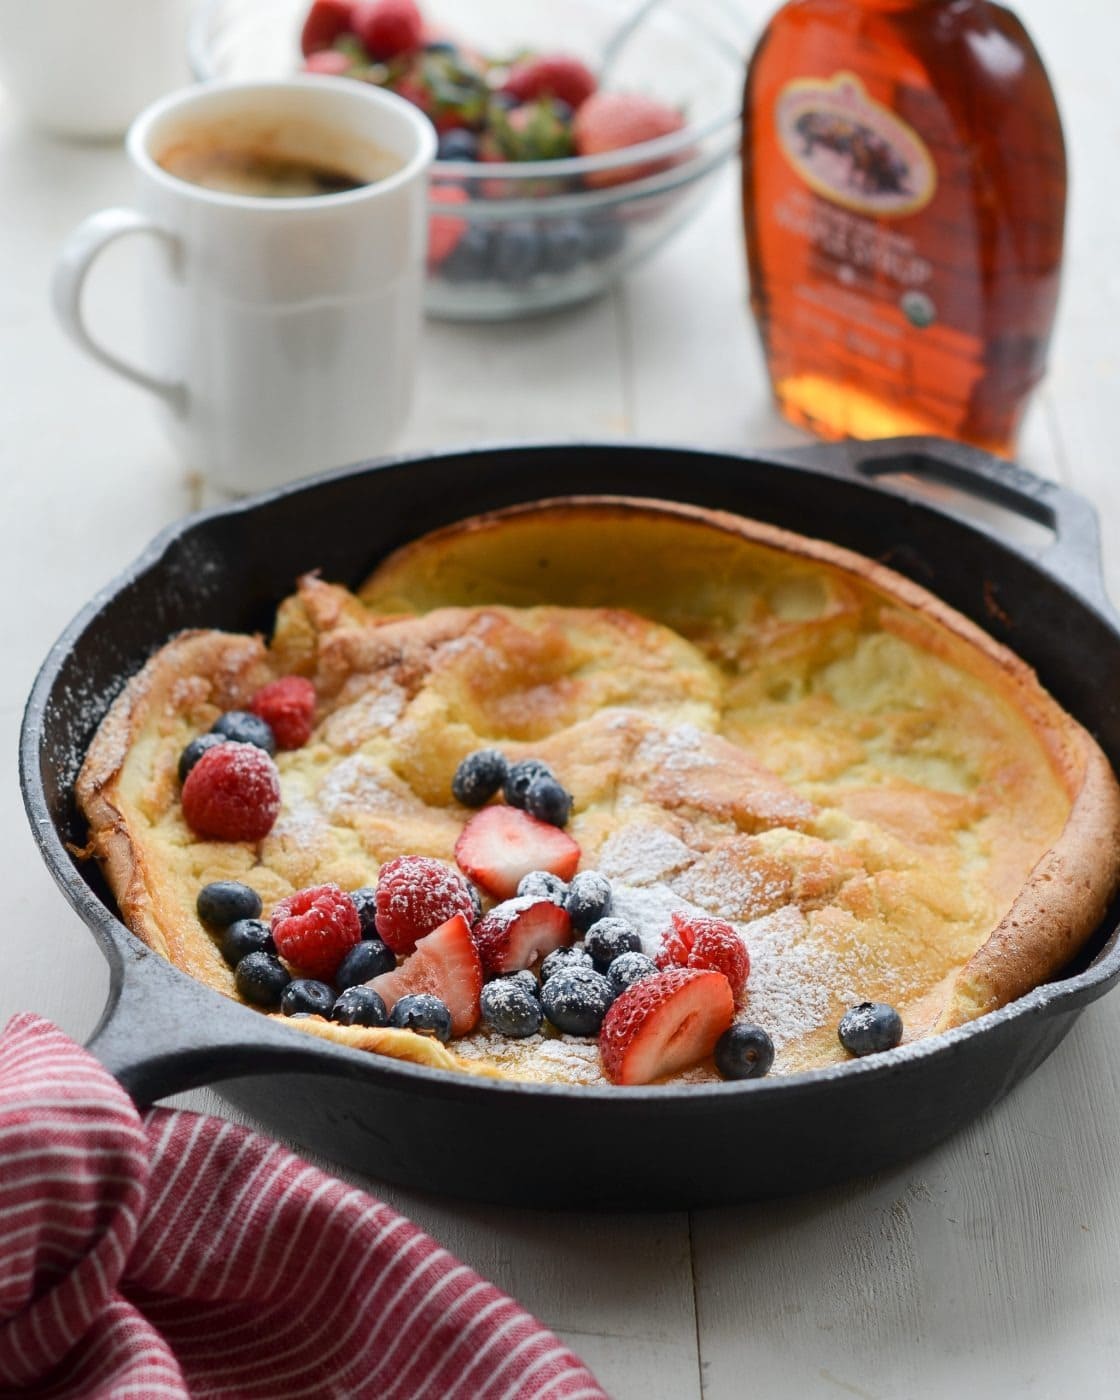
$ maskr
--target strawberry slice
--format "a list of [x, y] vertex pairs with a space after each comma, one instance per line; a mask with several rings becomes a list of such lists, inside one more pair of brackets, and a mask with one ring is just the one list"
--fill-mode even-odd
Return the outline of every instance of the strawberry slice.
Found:
[[480, 1017], [480, 998], [483, 981], [482, 965], [466, 917], [457, 914], [418, 942], [415, 950], [396, 970], [382, 974], [367, 984], [382, 997], [388, 1012], [405, 995], [428, 992], [443, 1001], [451, 1013], [451, 1031], [453, 1036], [462, 1036], [474, 1029]]
[[462, 870], [491, 895], [502, 900], [513, 898], [521, 878], [534, 871], [545, 870], [567, 880], [575, 873], [581, 854], [579, 845], [561, 829], [536, 819], [520, 809], [504, 805], [496, 805], [481, 809], [465, 826], [455, 846], [455, 857]]
[[696, 1064], [711, 1055], [720, 1036], [731, 1026], [735, 1003], [727, 979], [721, 972], [676, 968], [640, 980], [622, 993], [608, 1010], [600, 1031], [599, 1046], [604, 1072], [613, 1083], [629, 1085], [647, 1084]]
[[573, 941], [575, 932], [566, 911], [549, 900], [527, 894], [498, 905], [483, 917], [473, 932], [485, 973], [490, 976], [515, 972], [529, 967], [539, 958]]

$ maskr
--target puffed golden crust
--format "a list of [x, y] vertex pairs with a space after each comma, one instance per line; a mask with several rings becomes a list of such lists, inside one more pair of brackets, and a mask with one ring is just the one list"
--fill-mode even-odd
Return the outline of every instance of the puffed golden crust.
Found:
[[[548, 760], [575, 798], [571, 829], [588, 867], [610, 874], [620, 908], [654, 943], [674, 907], [729, 917], [744, 934], [754, 962], [743, 1014], [770, 1029], [785, 1073], [843, 1059], [834, 1026], [851, 1000], [887, 1000], [901, 1010], [908, 1040], [962, 1023], [1012, 1000], [1060, 971], [1100, 922], [1120, 872], [1120, 789], [1098, 745], [1048, 696], [1026, 664], [924, 590], [861, 556], [728, 514], [657, 502], [566, 499], [499, 512], [438, 531], [388, 557], [357, 596], [310, 576], [279, 609], [273, 642], [202, 631], [173, 638], [124, 689], [92, 744], [76, 788], [99, 857], [129, 926], [182, 969], [234, 997], [233, 977], [193, 911], [198, 888], [216, 878], [240, 878], [258, 889], [267, 910], [292, 889], [330, 879], [349, 889], [374, 881], [380, 862], [407, 851], [450, 861], [467, 813], [450, 799], [450, 778], [463, 755], [484, 744]], [[263, 843], [199, 842], [182, 822], [175, 768], [183, 745], [276, 674], [309, 675], [320, 697], [315, 730], [306, 748], [278, 756], [284, 807]], [[512, 1042], [478, 1032], [445, 1048], [405, 1032], [359, 1032], [306, 1018], [291, 1024], [349, 1045], [428, 1064], [540, 1080], [599, 1081], [594, 1049], [559, 1038]], [[710, 1065], [683, 1077], [711, 1078]]]

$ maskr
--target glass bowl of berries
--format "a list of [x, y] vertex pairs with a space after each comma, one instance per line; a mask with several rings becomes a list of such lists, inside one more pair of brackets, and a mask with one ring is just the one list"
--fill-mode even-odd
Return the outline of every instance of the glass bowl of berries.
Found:
[[605, 290], [619, 275], [658, 249], [694, 214], [738, 144], [743, 60], [749, 37], [741, 6], [730, 0], [564, 0], [564, 4], [525, 4], [523, 0], [201, 0], [190, 38], [191, 63], [198, 79], [276, 77], [302, 69], [383, 86], [417, 104], [436, 124], [441, 143], [431, 177], [428, 313], [457, 320], [507, 319], [586, 300]]

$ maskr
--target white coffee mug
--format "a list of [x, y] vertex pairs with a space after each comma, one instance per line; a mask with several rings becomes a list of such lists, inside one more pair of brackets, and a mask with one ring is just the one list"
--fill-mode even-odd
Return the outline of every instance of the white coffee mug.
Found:
[[[349, 80], [303, 75], [278, 82], [214, 82], [171, 95], [144, 111], [130, 127], [126, 145], [136, 178], [136, 208], [107, 209], [76, 228], [59, 256], [52, 287], [53, 304], [66, 331], [96, 359], [157, 396], [172, 440], [187, 462], [223, 491], [249, 492], [378, 453], [391, 445], [407, 419], [414, 373], [426, 245], [425, 176], [436, 151], [435, 130], [414, 106], [379, 89]], [[158, 162], [175, 144], [210, 136], [242, 144], [266, 143], [270, 153], [339, 168], [372, 182], [341, 193], [284, 198], [218, 192], [170, 174]], [[146, 368], [133, 367], [94, 340], [83, 319], [80, 292], [96, 255], [112, 240], [143, 233]], [[396, 169], [384, 176], [386, 155]]]

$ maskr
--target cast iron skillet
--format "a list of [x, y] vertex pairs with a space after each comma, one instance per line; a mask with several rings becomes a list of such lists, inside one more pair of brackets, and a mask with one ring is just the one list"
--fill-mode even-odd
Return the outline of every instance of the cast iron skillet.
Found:
[[[483, 1081], [417, 1067], [314, 1041], [206, 989], [153, 954], [123, 927], [96, 870], [67, 852], [85, 836], [71, 797], [73, 779], [94, 729], [127, 676], [176, 630], [193, 626], [263, 630], [300, 572], [319, 566], [327, 578], [357, 584], [390, 549], [437, 526], [486, 509], [546, 496], [598, 492], [663, 497], [728, 509], [842, 544], [883, 561], [937, 593], [1028, 659], [1060, 702], [1090, 729], [1120, 768], [1120, 622], [1103, 593], [1095, 515], [1087, 503], [1057, 486], [966, 448], [933, 440], [907, 440], [736, 456], [645, 445], [525, 445], [397, 459], [335, 473], [175, 524], [81, 612], [50, 651], [28, 701], [21, 738], [21, 778], [27, 811], [44, 858], [64, 893], [96, 937], [111, 967], [110, 1002], [89, 1046], [140, 1103], [218, 1080], [225, 1095], [280, 1135], [382, 1179], [475, 1199], [549, 1207], [600, 1206], [648, 1209], [726, 1203], [800, 1191], [882, 1168], [927, 1149], [992, 1104], [1050, 1055], [1082, 1009], [1120, 979], [1119, 910], [1112, 910], [1084, 957], [1063, 978], [968, 1026], [881, 1056], [792, 1077], [713, 1086], [587, 1089]], [[1036, 558], [948, 511], [874, 480], [902, 472], [963, 486], [1054, 530], [1054, 543]]]

